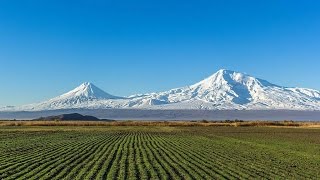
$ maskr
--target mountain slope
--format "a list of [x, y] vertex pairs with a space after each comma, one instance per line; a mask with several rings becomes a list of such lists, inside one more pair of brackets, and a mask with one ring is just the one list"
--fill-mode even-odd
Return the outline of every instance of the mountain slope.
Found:
[[211, 76], [193, 85], [185, 87], [178, 88], [163, 92], [138, 95], [133, 95], [126, 98], [111, 95], [103, 91], [90, 83], [84, 83], [77, 88], [67, 93], [60, 96], [44, 102], [36, 104], [28, 105], [16, 108], [10, 108], [13, 110], [44, 110], [59, 109], [82, 108], [94, 109], [117, 108], [134, 108], [157, 109], [244, 109], [248, 110], [253, 109], [274, 109], [307, 110], [320, 110], [320, 92], [316, 90], [301, 88], [291, 88], [279, 86], [258, 78], [245, 74], [233, 71], [222, 69]]
[[[139, 97], [144, 99], [144, 101], [150, 102], [154, 101], [161, 102], [161, 105], [156, 107], [152, 107], [150, 108], [179, 109], [296, 109], [311, 110], [320, 109], [320, 92], [316, 90], [301, 88], [289, 88], [276, 85], [264, 80], [256, 78], [252, 76], [237, 72], [228, 70], [219, 70], [218, 72], [198, 83], [187, 87], [174, 89], [169, 91], [144, 95]], [[149, 104], [151, 106], [155, 105]]]
[[46, 101], [39, 103], [31, 104], [18, 107], [11, 108], [11, 109], [16, 110], [48, 110], [61, 109], [84, 108], [92, 103], [94, 103], [101, 100], [116, 99], [122, 99], [122, 97], [119, 97], [111, 95], [105, 92], [91, 83], [86, 82], [72, 90], [64, 94]]
[[81, 85], [73, 90], [55, 98], [54, 98], [49, 101], [65, 101], [67, 100], [71, 102], [69, 103], [81, 103], [89, 100], [100, 99], [118, 99], [119, 97], [114, 96], [107, 93], [97, 87], [91, 83], [86, 82], [86, 83], [81, 84]]

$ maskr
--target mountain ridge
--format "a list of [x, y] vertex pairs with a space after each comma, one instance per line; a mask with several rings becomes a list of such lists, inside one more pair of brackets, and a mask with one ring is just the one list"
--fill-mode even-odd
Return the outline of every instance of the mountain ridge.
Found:
[[308, 110], [320, 110], [320, 92], [316, 90], [304, 88], [293, 88], [276, 85], [267, 81], [247, 74], [229, 70], [222, 69], [201, 81], [192, 85], [161, 92], [133, 95], [126, 97], [121, 97], [112, 95], [105, 92], [91, 83], [84, 83], [72, 90], [62, 95], [40, 103], [11, 108], [11, 110], [28, 110], [26, 111], [59, 109], [82, 108], [94, 109], [123, 108], [152, 109], [199, 109], [220, 110], [233, 109], [237, 110], [264, 109], [285, 109]]

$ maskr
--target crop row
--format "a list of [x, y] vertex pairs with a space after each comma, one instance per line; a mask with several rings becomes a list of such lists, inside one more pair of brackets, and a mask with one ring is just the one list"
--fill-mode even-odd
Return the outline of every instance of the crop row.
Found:
[[[206, 136], [175, 132], [129, 131], [114, 132], [110, 131], [93, 132], [62, 131], [41, 133], [32, 132], [3, 135], [10, 138], [4, 138], [0, 140], [0, 179], [125, 179], [237, 179], [241, 178], [250, 179], [258, 178], [275, 179], [291, 177], [302, 179], [312, 179], [316, 175], [311, 171], [305, 170], [306, 158], [290, 160], [294, 155], [272, 146], [267, 146], [251, 141], [218, 135]], [[300, 166], [294, 167], [290, 166], [293, 161]], [[297, 171], [292, 171], [293, 167]]]

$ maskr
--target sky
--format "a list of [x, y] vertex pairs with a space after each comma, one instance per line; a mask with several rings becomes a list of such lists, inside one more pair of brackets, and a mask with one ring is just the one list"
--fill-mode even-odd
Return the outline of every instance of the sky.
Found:
[[0, 106], [11, 105], [19, 105], [43, 101], [69, 91], [84, 82], [91, 82], [111, 94], [123, 96], [140, 93], [155, 92], [193, 84], [209, 76], [220, 69], [227, 69], [246, 73], [282, 86], [311, 88], [320, 90], [320, 1], [315, 0], [301, 1], [293, 0], [245, 1], [231, 0], [227, 1], [217, 0], [180, 1], [170, 0], [155, 1], [139, 0], [132, 1], [116, 0], [67, 0], [1, 0], [0, 8]]

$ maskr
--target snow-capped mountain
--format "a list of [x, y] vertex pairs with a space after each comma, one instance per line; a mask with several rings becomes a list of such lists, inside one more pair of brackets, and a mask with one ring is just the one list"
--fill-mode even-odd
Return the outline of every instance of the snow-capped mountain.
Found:
[[133, 108], [156, 109], [238, 109], [236, 110], [244, 109], [248, 110], [253, 109], [277, 109], [300, 110], [320, 110], [320, 91], [303, 88], [291, 88], [279, 86], [258, 78], [242, 73], [222, 69], [211, 76], [196, 84], [163, 92], [138, 95], [134, 95], [127, 97], [119, 97], [108, 94], [90, 83], [85, 83], [73, 90], [60, 96], [44, 102], [20, 107], [11, 108], [11, 110], [46, 110], [59, 109], [82, 108], [94, 109], [115, 108]]
[[72, 103], [80, 103], [85, 102], [89, 100], [102, 99], [118, 99], [119, 97], [111, 95], [105, 92], [91, 83], [87, 82], [85, 82], [78, 87], [73, 90], [55, 98], [51, 99], [51, 101], [66, 101], [66, 100]]
[[233, 71], [221, 69], [216, 73], [200, 82], [190, 86], [181, 88], [173, 89], [169, 91], [136, 96], [130, 96], [134, 99], [142, 99], [140, 100], [147, 103], [138, 106], [165, 109], [279, 109], [320, 110], [320, 92], [316, 90], [301, 88], [289, 88], [276, 85], [265, 80], [259, 79], [249, 75]]
[[94, 104], [96, 102], [100, 100], [115, 99], [123, 99], [120, 97], [114, 96], [107, 93], [102, 90], [94, 85], [94, 84], [87, 82], [86, 82], [72, 90], [64, 94], [46, 101], [39, 103], [21, 106], [22, 107], [11, 107], [11, 109], [26, 110], [43, 110], [60, 109], [77, 108], [84, 107], [92, 103]]

